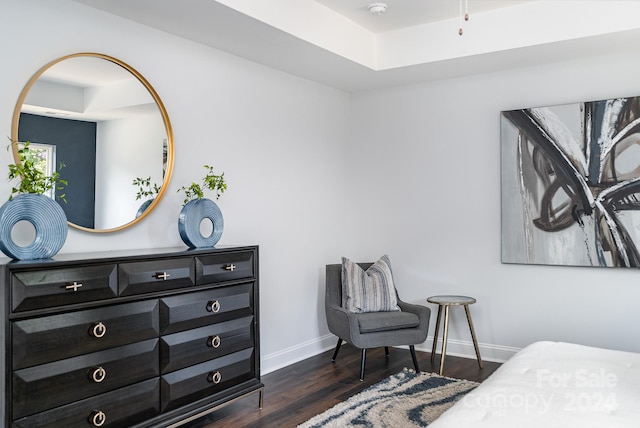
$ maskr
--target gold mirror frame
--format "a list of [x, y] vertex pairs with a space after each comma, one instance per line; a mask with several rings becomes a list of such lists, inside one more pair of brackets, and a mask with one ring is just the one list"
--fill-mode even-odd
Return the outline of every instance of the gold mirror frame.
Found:
[[126, 63], [116, 58], [104, 54], [88, 52], [84, 52], [64, 56], [50, 62], [38, 70], [27, 83], [21, 93], [17, 101], [12, 120], [12, 128], [11, 135], [13, 156], [16, 163], [19, 163], [18, 146], [18, 129], [20, 117], [25, 99], [35, 83], [48, 69], [59, 63], [69, 59], [83, 57], [90, 57], [105, 60], [123, 68], [136, 77], [139, 82], [145, 87], [152, 97], [156, 104], [161, 114], [164, 124], [167, 137], [167, 157], [163, 180], [158, 193], [151, 204], [135, 219], [120, 226], [108, 229], [93, 229], [68, 222], [69, 226], [83, 231], [95, 233], [101, 233], [114, 232], [126, 229], [140, 222], [149, 215], [158, 204], [164, 195], [168, 187], [172, 175], [174, 163], [174, 145], [172, 129], [168, 114], [159, 96], [155, 90], [142, 74]]

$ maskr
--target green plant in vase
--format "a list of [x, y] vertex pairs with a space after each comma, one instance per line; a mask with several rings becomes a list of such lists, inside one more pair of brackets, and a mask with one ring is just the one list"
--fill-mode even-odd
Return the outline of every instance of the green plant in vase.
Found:
[[[46, 160], [39, 151], [30, 149], [30, 142], [26, 142], [20, 146], [16, 141], [7, 147], [10, 148], [17, 144], [17, 151], [19, 159], [17, 163], [8, 165], [9, 171], [8, 177], [9, 181], [16, 179], [20, 180], [18, 184], [12, 187], [9, 200], [12, 200], [15, 194], [36, 194], [43, 195], [50, 191], [61, 191], [69, 183], [61, 178], [59, 173], [55, 171], [48, 175], [46, 173]], [[66, 203], [66, 194], [57, 194], [56, 197]], [[61, 163], [59, 169], [63, 168], [65, 164]]]
[[[205, 189], [215, 192], [216, 199], [220, 198], [221, 194], [227, 190], [227, 184], [224, 177], [224, 173], [216, 174], [212, 166], [208, 165], [203, 165], [207, 172], [201, 183], [192, 182], [190, 186], [183, 186], [178, 189], [178, 192], [184, 192], [185, 196], [182, 209], [179, 216], [178, 225], [181, 238], [190, 248], [205, 247], [213, 247], [219, 240], [222, 234], [224, 226], [224, 222], [221, 210], [216, 203], [209, 199], [205, 198]], [[212, 231], [208, 236], [204, 236], [201, 230], [201, 225], [205, 220], [209, 220], [212, 225]]]
[[153, 202], [157, 196], [161, 188], [156, 183], [151, 181], [151, 176], [144, 178], [138, 177], [134, 179], [132, 184], [138, 187], [138, 190], [136, 194], [136, 200], [144, 198], [148, 198], [139, 208], [136, 214], [136, 218], [140, 217], [145, 211]]
[[216, 192], [216, 200], [220, 198], [221, 194], [227, 190], [227, 185], [224, 178], [224, 172], [219, 175], [215, 174], [213, 167], [214, 166], [204, 165], [204, 168], [208, 170], [202, 181], [202, 185], [201, 185], [193, 181], [189, 187], [182, 186], [177, 192], [183, 191], [185, 194], [185, 198], [183, 202], [183, 206], [187, 204], [190, 201], [195, 199], [198, 200], [204, 198], [204, 192], [203, 188]]
[[142, 178], [138, 177], [134, 179], [132, 184], [135, 186], [138, 186], [138, 191], [136, 195], [136, 200], [138, 200], [147, 197], [145, 198], [155, 199], [159, 192], [161, 188], [155, 182], [151, 183], [151, 178], [150, 176], [146, 178]]

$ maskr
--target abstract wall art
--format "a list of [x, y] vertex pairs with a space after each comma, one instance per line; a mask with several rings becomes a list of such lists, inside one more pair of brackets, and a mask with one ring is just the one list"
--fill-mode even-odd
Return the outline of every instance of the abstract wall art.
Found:
[[502, 263], [616, 267], [640, 267], [640, 96], [507, 111], [501, 112]]

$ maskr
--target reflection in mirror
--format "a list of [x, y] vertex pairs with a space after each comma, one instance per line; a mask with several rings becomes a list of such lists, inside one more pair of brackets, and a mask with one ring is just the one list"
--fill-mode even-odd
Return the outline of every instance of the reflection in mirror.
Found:
[[[61, 203], [71, 226], [82, 230], [104, 232], [120, 230], [139, 222], [153, 210], [163, 195], [170, 180], [173, 163], [173, 139], [169, 119], [162, 103], [155, 91], [139, 73], [123, 62], [102, 54], [84, 53], [67, 56], [46, 65], [27, 83], [17, 103], [12, 126], [12, 140], [50, 147], [55, 155], [53, 166], [64, 164], [59, 175], [69, 182], [64, 191], [68, 203]], [[132, 182], [141, 176], [159, 185], [160, 189], [154, 198], [136, 199], [138, 188]], [[14, 157], [18, 160], [14, 145]]]

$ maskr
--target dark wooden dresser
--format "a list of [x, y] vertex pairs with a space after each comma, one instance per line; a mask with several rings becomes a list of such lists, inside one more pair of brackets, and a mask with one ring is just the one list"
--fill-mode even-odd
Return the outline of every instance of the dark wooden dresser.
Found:
[[51, 260], [13, 261], [3, 258], [1, 280], [3, 328], [0, 332], [5, 350], [1, 363], [3, 372], [1, 410], [6, 427], [34, 428], [39, 427], [156, 427], [175, 426], [203, 415], [229, 402], [252, 393], [259, 393], [261, 407], [263, 388], [260, 378], [258, 275], [258, 246], [186, 250], [181, 248], [60, 255]]

